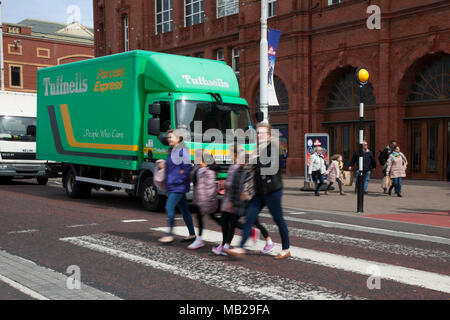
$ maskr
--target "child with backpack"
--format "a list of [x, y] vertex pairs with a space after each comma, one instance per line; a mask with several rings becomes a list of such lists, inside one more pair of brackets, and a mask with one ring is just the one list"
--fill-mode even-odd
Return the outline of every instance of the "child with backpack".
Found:
[[203, 247], [205, 244], [201, 237], [203, 232], [204, 224], [204, 215], [214, 214], [217, 211], [218, 207], [216, 179], [217, 174], [215, 170], [215, 161], [212, 155], [206, 152], [202, 153], [202, 150], [196, 150], [196, 159], [201, 159], [201, 163], [195, 166], [191, 173], [191, 180], [194, 186], [194, 197], [193, 202], [197, 207], [198, 229], [199, 227], [198, 235], [192, 244], [188, 245], [188, 249], [193, 250]]
[[[253, 182], [252, 172], [244, 165], [249, 161], [241, 161], [245, 163], [239, 163], [238, 159], [245, 151], [239, 145], [235, 144], [233, 149], [234, 159], [234, 163], [229, 168], [227, 178], [225, 182], [225, 192], [221, 207], [222, 217], [222, 227], [223, 241], [219, 246], [212, 249], [213, 253], [217, 255], [227, 255], [224, 250], [229, 249], [234, 236], [235, 228], [243, 229], [243, 224], [239, 222], [239, 219], [246, 214], [247, 205], [251, 197], [251, 185]], [[273, 249], [275, 245], [270, 237], [268, 232], [265, 227], [260, 224], [258, 220], [254, 224], [257, 229], [252, 228], [252, 237], [255, 244], [259, 236], [260, 231], [267, 242], [261, 253], [268, 253]]]
[[327, 179], [329, 182], [329, 184], [326, 191], [325, 190], [325, 195], [329, 195], [329, 192], [334, 182], [337, 182], [339, 187], [340, 195], [346, 195], [343, 190], [342, 187], [344, 179], [343, 174], [344, 170], [343, 165], [343, 159], [342, 155], [338, 154], [334, 154], [331, 158], [330, 157], [331, 163], [328, 169], [323, 175], [327, 175]]

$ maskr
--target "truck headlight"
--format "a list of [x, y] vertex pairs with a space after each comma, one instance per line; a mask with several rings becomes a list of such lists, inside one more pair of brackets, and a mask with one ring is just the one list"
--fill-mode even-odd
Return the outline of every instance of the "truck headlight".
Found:
[[5, 164], [0, 164], [0, 170], [4, 170], [8, 168], [9, 167]]

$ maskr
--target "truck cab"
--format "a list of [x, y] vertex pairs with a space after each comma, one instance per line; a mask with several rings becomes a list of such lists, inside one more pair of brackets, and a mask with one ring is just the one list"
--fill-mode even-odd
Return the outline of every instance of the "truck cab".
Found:
[[36, 160], [36, 94], [2, 91], [0, 95], [0, 181], [7, 181], [18, 178], [24, 179], [37, 178], [38, 184], [43, 185], [47, 183], [46, 161]]

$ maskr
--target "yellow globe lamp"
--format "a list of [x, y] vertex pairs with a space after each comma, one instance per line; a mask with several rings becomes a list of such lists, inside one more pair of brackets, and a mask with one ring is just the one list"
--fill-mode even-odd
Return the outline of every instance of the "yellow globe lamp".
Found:
[[356, 77], [358, 82], [363, 85], [367, 83], [369, 79], [369, 73], [366, 69], [359, 67], [356, 72]]

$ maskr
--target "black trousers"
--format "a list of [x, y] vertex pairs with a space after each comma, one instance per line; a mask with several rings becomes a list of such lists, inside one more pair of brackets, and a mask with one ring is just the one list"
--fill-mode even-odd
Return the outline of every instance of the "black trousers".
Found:
[[[222, 212], [222, 230], [223, 238], [222, 245], [225, 245], [227, 243], [230, 245], [235, 233], [236, 228], [243, 230], [243, 224], [239, 220], [240, 217], [238, 215], [224, 212]], [[255, 227], [260, 230], [264, 238], [269, 237], [269, 233], [265, 227], [261, 225], [258, 218], [255, 223]]]
[[[337, 178], [336, 180], [338, 184], [339, 190], [341, 193], [342, 191], [342, 182], [341, 180]], [[333, 184], [333, 182], [329, 182], [329, 184], [327, 188], [327, 190], [328, 192], [331, 188]]]

